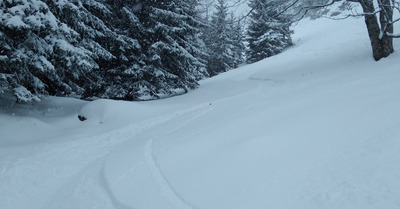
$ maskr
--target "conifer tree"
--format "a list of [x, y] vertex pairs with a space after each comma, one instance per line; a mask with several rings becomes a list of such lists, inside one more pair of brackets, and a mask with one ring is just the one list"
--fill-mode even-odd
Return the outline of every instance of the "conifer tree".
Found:
[[98, 93], [98, 96], [102, 98], [120, 99], [127, 100], [137, 100], [142, 94], [144, 80], [146, 79], [144, 69], [145, 62], [147, 58], [143, 52], [141, 44], [139, 40], [145, 38], [145, 30], [142, 24], [136, 14], [141, 8], [141, 1], [110, 0], [105, 1], [110, 9], [110, 14], [105, 17], [104, 21], [108, 28], [112, 28], [112, 32], [107, 34], [108, 38], [99, 40], [113, 56], [113, 59], [110, 61], [102, 59], [99, 60], [100, 66], [100, 71], [98, 74], [102, 75], [103, 81], [99, 89], [94, 89], [95, 91], [91, 95]]
[[198, 55], [201, 53], [198, 48], [198, 38], [197, 36], [200, 25], [200, 21], [191, 14], [193, 5], [197, 1], [162, 0], [160, 1], [148, 1], [143, 4], [144, 7], [138, 16], [146, 29], [147, 37], [143, 42], [143, 46], [148, 58], [145, 68], [145, 72], [152, 79], [147, 82], [152, 85], [145, 89], [149, 97], [156, 98], [177, 93], [181, 91], [185, 92], [198, 86], [197, 80], [205, 76], [205, 65]]
[[285, 15], [277, 15], [281, 4], [279, 1], [271, 0], [250, 0], [249, 5], [254, 11], [250, 14], [250, 20], [247, 33], [248, 36], [247, 41], [248, 41], [247, 62], [250, 63], [256, 62], [260, 60], [277, 54], [281, 52], [286, 48], [292, 45], [290, 25], [288, 24], [289, 20]]
[[82, 83], [84, 81], [89, 82], [88, 78], [93, 69], [98, 66], [91, 57], [93, 53], [79, 45], [77, 41], [79, 34], [62, 22], [58, 20], [47, 4], [42, 1], [36, 0], [10, 0], [0, 2], [1, 11], [0, 16], [1, 41], [0, 45], [2, 45], [0, 65], [0, 76], [3, 93], [12, 93], [21, 102], [29, 102], [38, 101], [41, 95], [63, 95], [80, 94], [83, 92]]
[[237, 20], [234, 16], [232, 12], [228, 23], [228, 28], [230, 40], [232, 40], [233, 49], [232, 66], [234, 68], [236, 68], [245, 61], [244, 58], [244, 53], [246, 48], [244, 43], [245, 39], [245, 35], [243, 30], [244, 26], [241, 21]]
[[139, 0], [126, 1], [120, 0], [9, 0], [0, 2], [0, 96], [13, 94], [19, 102], [30, 102], [39, 101], [41, 96], [48, 95], [71, 96], [82, 98], [106, 98], [130, 100], [151, 99], [168, 96], [194, 88], [198, 85], [197, 81], [207, 76], [206, 61], [207, 54], [204, 50], [204, 43], [200, 37], [201, 33], [200, 28], [204, 26], [196, 9], [199, 0], [180, 1], [176, 0], [149, 1]]
[[212, 16], [210, 28], [210, 33], [207, 40], [209, 51], [209, 56], [207, 65], [207, 69], [210, 75], [213, 76], [231, 69], [235, 67], [234, 60], [234, 55], [235, 47], [233, 44], [231, 30], [228, 19], [228, 8], [225, 0], [218, 0], [216, 7], [215, 5], [216, 11]]

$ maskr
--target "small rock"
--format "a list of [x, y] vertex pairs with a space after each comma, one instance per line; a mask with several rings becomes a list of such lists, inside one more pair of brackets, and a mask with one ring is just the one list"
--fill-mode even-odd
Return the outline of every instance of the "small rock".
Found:
[[88, 119], [87, 118], [83, 116], [79, 115], [78, 114], [78, 118], [80, 121], [84, 121]]

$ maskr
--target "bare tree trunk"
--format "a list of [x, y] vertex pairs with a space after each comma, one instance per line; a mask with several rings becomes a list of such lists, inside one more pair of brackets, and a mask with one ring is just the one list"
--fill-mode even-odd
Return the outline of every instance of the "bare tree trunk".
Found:
[[378, 22], [374, 7], [373, 0], [358, 0], [362, 7], [365, 15], [365, 21], [370, 39], [373, 52], [373, 56], [376, 61], [380, 60], [382, 58], [389, 56], [394, 51], [393, 46], [393, 37], [387, 36], [387, 32], [392, 33], [393, 31], [392, 19], [393, 13], [393, 9], [391, 6], [391, 0], [378, 0], [381, 11], [379, 13], [380, 17]]
[[382, 30], [384, 35], [382, 38], [383, 44], [388, 47], [384, 49], [387, 50], [389, 54], [393, 53], [394, 52], [393, 43], [393, 37], [391, 37], [387, 36], [387, 32], [388, 33], [392, 34], [394, 30], [393, 29], [393, 23], [392, 25], [393, 17], [393, 8], [391, 4], [391, 0], [379, 0], [377, 1], [381, 4], [379, 6], [381, 10], [380, 16], [380, 20], [381, 30]]

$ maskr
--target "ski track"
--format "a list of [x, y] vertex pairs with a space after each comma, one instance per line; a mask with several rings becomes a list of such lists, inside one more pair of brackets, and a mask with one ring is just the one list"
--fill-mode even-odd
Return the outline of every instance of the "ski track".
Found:
[[[0, 209], [22, 209], [29, 208], [33, 209], [56, 208], [69, 208], [57, 204], [60, 202], [70, 202], [68, 201], [56, 200], [61, 198], [81, 201], [83, 205], [87, 204], [84, 199], [80, 194], [90, 195], [89, 191], [84, 191], [100, 185], [100, 181], [98, 175], [102, 171], [102, 167], [107, 156], [113, 149], [116, 146], [127, 140], [133, 140], [134, 136], [147, 130], [171, 120], [184, 114], [197, 110], [206, 106], [206, 104], [202, 104], [197, 106], [132, 124], [117, 130], [102, 134], [97, 136], [74, 139], [67, 138], [57, 142], [51, 142], [30, 146], [28, 153], [21, 154], [18, 152], [14, 155], [8, 155], [0, 160], [1, 167], [0, 174]], [[100, 188], [95, 191], [104, 190], [104, 193], [97, 194], [100, 201], [96, 208], [110, 208], [110, 202], [114, 202], [114, 208], [120, 208], [120, 206], [115, 206], [115, 201], [109, 199], [112, 194], [104, 188]], [[66, 188], [70, 188], [73, 183], [76, 191], [66, 191]], [[39, 198], [38, 193], [42, 193]], [[109, 200], [103, 200], [107, 197]]]
[[[174, 189], [162, 172], [156, 160], [154, 154], [153, 143], [162, 139], [161, 135], [170, 134], [184, 128], [192, 122], [206, 115], [211, 113], [214, 109], [220, 105], [227, 104], [232, 100], [243, 99], [249, 99], [255, 95], [259, 94], [263, 89], [263, 82], [258, 82], [256, 86], [246, 91], [239, 94], [218, 99], [206, 102], [171, 113], [160, 117], [157, 125], [152, 126], [154, 127], [177, 119], [183, 118], [185, 119], [176, 126], [169, 130], [165, 130], [160, 134], [145, 141], [141, 146], [143, 146], [144, 153], [142, 160], [137, 162], [124, 173], [114, 179], [113, 184], [115, 184], [129, 175], [137, 169], [140, 169], [144, 163], [150, 172], [154, 181], [163, 197], [175, 207], [181, 209], [195, 209], [198, 208], [189, 203], [180, 195]], [[162, 155], [163, 151], [169, 147], [191, 137], [192, 136], [204, 131], [214, 126], [216, 122], [214, 122], [201, 129], [194, 132], [187, 136], [174, 140], [159, 148], [157, 154]], [[249, 109], [257, 101], [249, 100], [251, 104], [250, 104], [241, 110], [232, 113], [227, 117], [222, 118], [217, 122], [225, 121], [243, 113]], [[123, 204], [121, 201], [115, 200], [117, 202], [115, 205]], [[112, 196], [112, 191], [110, 191], [110, 196]], [[130, 140], [134, 140], [131, 136]]]
[[[69, 196], [73, 196], [74, 191], [65, 191], [72, 183], [77, 186], [73, 189], [79, 190], [86, 186], [80, 182], [70, 182], [73, 180], [83, 178], [90, 182], [90, 187], [97, 185], [91, 178], [97, 176], [94, 174], [88, 174], [84, 172], [94, 171], [99, 171], [103, 161], [102, 157], [109, 153], [113, 143], [119, 142], [110, 142], [108, 137], [103, 136], [101, 137], [93, 137], [53, 144], [46, 145], [29, 156], [23, 156], [19, 159], [14, 160], [9, 167], [3, 170], [0, 180], [1, 186], [0, 193], [3, 198], [8, 194], [12, 194], [26, 201], [14, 202], [16, 199], [2, 200], [0, 196], [0, 208], [4, 209], [31, 208], [61, 208], [61, 205], [54, 207], [58, 202], [71, 202], [69, 201], [58, 201], [57, 197], [69, 198]], [[85, 201], [79, 198], [71, 200], [76, 203]], [[22, 205], [23, 202], [28, 202], [28, 205]]]
[[[204, 110], [200, 110], [202, 111], [199, 113], [198, 113], [189, 119], [184, 122], [184, 123], [173, 129], [167, 132], [166, 134], [169, 134], [174, 132], [184, 127], [189, 124], [189, 123], [202, 116], [205, 114], [206, 114], [214, 109], [214, 107], [210, 107], [212, 108], [208, 108]], [[191, 111], [193, 112], [197, 110], [197, 109], [193, 110]], [[209, 106], [211, 106], [210, 104]]]
[[[100, 176], [105, 159], [115, 146], [129, 140], [134, 140], [134, 136], [179, 117], [190, 114], [195, 113], [181, 125], [169, 131], [171, 133], [184, 127], [197, 118], [208, 113], [214, 109], [214, 105], [237, 98], [256, 93], [262, 88], [258, 84], [258, 88], [249, 90], [240, 94], [203, 103], [174, 112], [132, 124], [116, 130], [96, 136], [80, 138], [67, 138], [59, 137], [63, 140], [29, 145], [29, 153], [10, 155], [0, 159], [0, 173], [0, 209], [23, 209], [68, 208], [68, 205], [60, 205], [60, 203], [69, 202], [80, 205], [84, 208], [90, 207], [103, 208], [127, 208], [112, 198], [112, 194], [105, 185], [102, 185]], [[169, 184], [160, 170], [153, 156], [152, 144], [154, 140], [149, 140], [145, 147], [145, 162], [165, 197], [180, 209], [195, 208], [180, 197]], [[86, 202], [84, 196], [97, 195], [99, 202]], [[95, 195], [89, 192], [97, 187]], [[71, 188], [71, 184], [76, 185], [73, 190]], [[46, 179], [39, 179], [45, 176]], [[40, 198], [37, 193], [41, 193]]]
[[[174, 145], [184, 140], [196, 135], [209, 129], [217, 124], [231, 119], [238, 115], [242, 114], [247, 111], [257, 103], [258, 101], [250, 99], [254, 96], [259, 94], [263, 89], [263, 85], [260, 83], [258, 83], [256, 88], [252, 89], [240, 94], [219, 99], [206, 104], [202, 105], [195, 109], [192, 109], [192, 113], [193, 112], [201, 107], [206, 107], [211, 106], [211, 108], [204, 110], [197, 114], [191, 117], [187, 120], [181, 125], [167, 132], [166, 134], [169, 134], [184, 128], [192, 122], [201, 117], [207, 114], [212, 112], [216, 106], [230, 101], [231, 100], [243, 99], [247, 99], [252, 102], [245, 107], [240, 110], [230, 114], [228, 117], [222, 118], [217, 121], [210, 123], [204, 127], [197, 130], [188, 135], [175, 140], [165, 145], [159, 149], [160, 155], [165, 150]], [[186, 114], [191, 112], [185, 112]]]
[[162, 195], [176, 207], [174, 208], [181, 209], [195, 209], [197, 208], [193, 206], [182, 198], [175, 190], [164, 176], [157, 163], [153, 155], [153, 149], [152, 147], [153, 139], [150, 139], [146, 144], [144, 149], [145, 161], [148, 168], [149, 169], [152, 176], [159, 187], [159, 191], [160, 190]]

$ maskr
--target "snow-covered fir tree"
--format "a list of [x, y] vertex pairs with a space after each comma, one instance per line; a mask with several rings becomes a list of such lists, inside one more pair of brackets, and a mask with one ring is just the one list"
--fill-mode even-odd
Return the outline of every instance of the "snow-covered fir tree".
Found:
[[[8, 0], [0, 2], [0, 96], [13, 95], [20, 102], [30, 102], [39, 101], [41, 97], [47, 95], [70, 96], [81, 98], [105, 98], [131, 100], [151, 99], [168, 96], [187, 91], [198, 86], [197, 80], [220, 73], [237, 66], [243, 57], [241, 51], [242, 35], [233, 17], [229, 20], [223, 0], [219, 2], [221, 7], [212, 19], [213, 25], [208, 27], [201, 17], [198, 10], [199, 0], [189, 0], [185, 1], [173, 0], [150, 1], [138, 0], [127, 1], [118, 0]], [[209, 31], [211, 35], [219, 35], [202, 40]], [[210, 31], [202, 30], [207, 27]]]
[[59, 19], [75, 30], [82, 37], [78, 40], [81, 45], [92, 52], [92, 57], [98, 65], [93, 74], [95, 77], [92, 81], [85, 84], [85, 90], [82, 96], [86, 98], [106, 98], [132, 100], [137, 99], [140, 94], [141, 87], [139, 83], [145, 80], [143, 70], [144, 62], [146, 58], [141, 50], [141, 46], [138, 40], [143, 37], [144, 29], [134, 13], [140, 8], [140, 2], [134, 1], [125, 1], [117, 0], [113, 1], [87, 0], [69, 0], [67, 1], [49, 1], [48, 5], [54, 5], [54, 9]]
[[206, 66], [207, 63], [206, 58], [208, 56], [204, 41], [201, 36], [202, 30], [206, 24], [202, 18], [202, 12], [200, 8], [199, 10], [200, 4], [200, 0], [188, 0], [181, 3], [185, 4], [183, 7], [190, 18], [188, 22], [192, 29], [190, 34], [186, 37], [188, 41], [187, 40], [189, 50], [188, 51], [197, 59], [196, 64], [194, 68], [190, 68], [192, 74], [195, 76], [196, 80], [199, 80], [209, 76]]
[[234, 35], [231, 34], [233, 25], [229, 24], [228, 9], [226, 2], [226, 0], [218, 0], [215, 6], [216, 10], [212, 16], [210, 27], [206, 28], [206, 35], [205, 40], [209, 51], [209, 55], [207, 65], [207, 70], [211, 76], [216, 75], [220, 73], [225, 72], [235, 67], [235, 47], [233, 44], [234, 41], [231, 39]]
[[250, 16], [249, 24], [247, 33], [248, 39], [247, 62], [250, 63], [256, 62], [260, 60], [277, 54], [281, 52], [286, 48], [292, 45], [291, 34], [292, 32], [289, 27], [290, 26], [288, 17], [282, 14], [278, 15], [282, 4], [280, 1], [270, 0], [249, 0], [249, 7], [252, 8], [252, 12]]
[[80, 37], [78, 33], [63, 22], [59, 21], [50, 8], [45, 2], [38, 0], [9, 0], [0, 2], [0, 28], [1, 44], [0, 76], [3, 93], [14, 94], [18, 101], [23, 102], [29, 102], [38, 101], [41, 95], [63, 95], [80, 94], [84, 91], [83, 86], [83, 82], [90, 82], [89, 76], [92, 70], [98, 67], [96, 63], [92, 58], [92, 52], [81, 46], [77, 40]]
[[233, 64], [233, 68], [236, 68], [245, 61], [245, 54], [246, 47], [244, 43], [245, 41], [244, 24], [237, 18], [231, 13], [228, 24], [228, 28], [230, 39], [231, 41], [232, 39], [233, 51], [233, 55], [232, 59]]
[[145, 68], [145, 73], [152, 79], [147, 82], [151, 85], [144, 89], [146, 95], [152, 98], [157, 98], [161, 96], [169, 95], [195, 88], [198, 85], [197, 80], [205, 76], [205, 63], [201, 60], [200, 56], [198, 35], [200, 24], [199, 20], [193, 14], [193, 9], [198, 1], [162, 0], [160, 1], [147, 1], [143, 3], [143, 7], [139, 13], [138, 16], [146, 29], [146, 37], [143, 41], [142, 46], [148, 57]]
[[145, 30], [135, 13], [141, 9], [141, 1], [109, 0], [106, 1], [110, 11], [102, 20], [112, 31], [107, 33], [107, 37], [103, 39], [98, 39], [101, 45], [106, 47], [113, 57], [110, 61], [105, 59], [99, 59], [100, 69], [98, 74], [102, 76], [102, 80], [100, 88], [95, 88], [88, 95], [104, 98], [131, 100], [136, 100], [142, 95], [142, 91], [146, 79], [149, 80], [144, 70], [145, 62], [147, 58], [143, 52], [141, 44], [139, 40], [145, 38]]
[[96, 97], [131, 100], [146, 98], [156, 98], [160, 95], [174, 95], [176, 89], [188, 90], [197, 86], [197, 80], [207, 76], [205, 56], [201, 48], [203, 42], [199, 39], [201, 22], [196, 11], [197, 0], [183, 1], [146, 1], [136, 0], [132, 1], [114, 0], [9, 0], [0, 2], [0, 95], [14, 94], [20, 102], [38, 101], [42, 95], [54, 95], [92, 98]]

